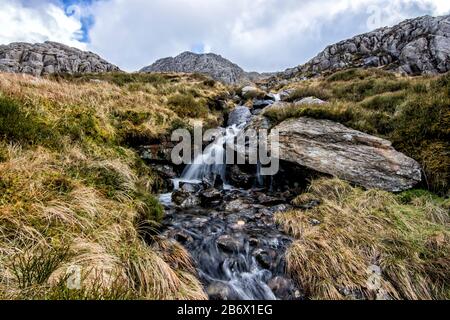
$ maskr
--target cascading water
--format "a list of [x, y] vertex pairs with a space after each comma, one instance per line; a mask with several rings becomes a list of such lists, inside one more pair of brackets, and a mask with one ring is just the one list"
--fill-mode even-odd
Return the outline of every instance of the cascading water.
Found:
[[[297, 291], [291, 280], [285, 278], [283, 253], [292, 240], [277, 229], [273, 215], [278, 210], [277, 206], [264, 206], [259, 203], [258, 195], [246, 190], [224, 188], [224, 191], [212, 191], [219, 192], [221, 199], [218, 204], [197, 205], [193, 207], [183, 208], [175, 206], [171, 199], [172, 194], [161, 195], [160, 199], [166, 208], [166, 217], [164, 223], [165, 235], [182, 243], [187, 248], [196, 264], [199, 276], [209, 296], [213, 299], [244, 300], [274, 300], [278, 298], [297, 298]], [[175, 190], [181, 189], [184, 183], [201, 185], [202, 180], [212, 174], [220, 176], [225, 183], [226, 163], [226, 143], [232, 143], [246, 125], [245, 121], [226, 128], [203, 153], [196, 157], [193, 162], [185, 168], [181, 178], [174, 181]], [[203, 194], [211, 191], [202, 189], [190, 196], [201, 198]], [[275, 293], [270, 286], [279, 288], [281, 283], [284, 291]]]
[[224, 182], [225, 181], [226, 167], [226, 144], [235, 142], [233, 141], [243, 129], [246, 123], [238, 125], [233, 125], [225, 129], [224, 133], [219, 135], [212, 144], [207, 147], [201, 154], [194, 159], [193, 163], [188, 165], [183, 172], [181, 179], [184, 181], [200, 181], [204, 178], [212, 174], [220, 176]]

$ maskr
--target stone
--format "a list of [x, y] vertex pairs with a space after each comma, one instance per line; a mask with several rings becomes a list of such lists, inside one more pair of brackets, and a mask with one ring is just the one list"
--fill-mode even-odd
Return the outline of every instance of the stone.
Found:
[[239, 125], [246, 123], [251, 119], [252, 115], [250, 109], [244, 106], [237, 106], [234, 110], [230, 112], [228, 120], [228, 126]]
[[291, 300], [300, 299], [301, 297], [301, 293], [297, 289], [294, 283], [291, 279], [287, 279], [283, 277], [278, 276], [278, 277], [273, 278], [269, 281], [268, 285], [269, 287], [278, 298], [282, 300]]
[[199, 195], [201, 200], [202, 206], [208, 206], [215, 203], [223, 198], [223, 196], [222, 192], [214, 188], [208, 188], [210, 189], [203, 190]]
[[230, 295], [230, 289], [225, 283], [221, 282], [213, 282], [207, 287], [206, 291], [211, 301], [212, 300], [218, 300], [222, 301], [227, 300]]
[[315, 171], [335, 176], [366, 188], [377, 188], [393, 192], [397, 192], [409, 189], [421, 181], [421, 167], [416, 161], [395, 150], [389, 141], [348, 128], [341, 124], [326, 120], [319, 120], [307, 118], [299, 118], [285, 121], [275, 127], [269, 135], [279, 134], [280, 159], [301, 165]]
[[93, 53], [84, 51], [55, 42], [45, 41], [47, 42], [33, 44], [21, 42], [12, 43], [8, 45], [0, 45], [0, 71], [16, 73], [25, 73], [37, 76], [52, 74], [67, 73], [71, 74], [80, 73], [98, 73], [120, 71], [118, 67], [110, 63]]
[[308, 97], [294, 101], [294, 105], [320, 105], [327, 104], [327, 102], [317, 98], [313, 97]]
[[243, 250], [244, 244], [243, 240], [240, 238], [233, 237], [228, 235], [221, 235], [217, 240], [217, 244], [219, 248], [226, 252], [232, 253], [235, 252], [240, 252]]
[[246, 189], [248, 189], [252, 187], [255, 179], [253, 175], [244, 172], [240, 169], [238, 165], [232, 165], [229, 170], [229, 174], [228, 172], [229, 177], [228, 178], [232, 184], [234, 186]]
[[249, 208], [251, 206], [247, 203], [246, 203], [241, 199], [237, 199], [227, 203], [225, 207], [225, 211], [232, 212], [238, 212]]
[[268, 106], [273, 104], [275, 102], [272, 100], [266, 100], [254, 99], [253, 102], [252, 107], [253, 105], [253, 109], [257, 110], [258, 109], [262, 109]]

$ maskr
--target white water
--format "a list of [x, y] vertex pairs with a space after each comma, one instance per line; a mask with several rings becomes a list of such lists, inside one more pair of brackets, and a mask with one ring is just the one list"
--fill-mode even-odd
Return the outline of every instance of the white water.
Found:
[[234, 125], [226, 128], [224, 133], [217, 137], [214, 142], [209, 145], [200, 155], [195, 158], [192, 164], [187, 165], [182, 174], [181, 180], [189, 182], [202, 181], [202, 179], [212, 174], [220, 176], [224, 182], [226, 181], [225, 177], [226, 169], [226, 145], [229, 143], [234, 143], [234, 140], [243, 129], [245, 123], [238, 126]]

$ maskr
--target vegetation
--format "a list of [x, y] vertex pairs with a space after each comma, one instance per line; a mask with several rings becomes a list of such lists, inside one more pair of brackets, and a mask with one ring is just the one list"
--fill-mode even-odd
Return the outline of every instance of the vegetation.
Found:
[[412, 78], [405, 78], [391, 73], [376, 69], [352, 69], [338, 72], [329, 76], [297, 83], [290, 85], [295, 90], [289, 98], [290, 102], [308, 96], [314, 96], [328, 101], [326, 105], [290, 105], [280, 108], [271, 108], [264, 114], [272, 120], [274, 125], [288, 118], [304, 116], [320, 119], [327, 119], [339, 122], [357, 130], [383, 137], [393, 142], [395, 148], [420, 162], [424, 170], [426, 181], [423, 187], [442, 195], [449, 194], [450, 180], [450, 97], [449, 93], [450, 74], [432, 77], [428, 76]]
[[[0, 298], [9, 299], [204, 299], [205, 295], [196, 275], [188, 254], [180, 245], [156, 237], [153, 232], [162, 218], [163, 209], [152, 194], [158, 186], [159, 178], [151, 169], [144, 165], [132, 148], [139, 142], [164, 135], [174, 127], [189, 126], [191, 121], [212, 121], [218, 116], [207, 111], [178, 116], [170, 102], [173, 96], [192, 96], [195, 101], [221, 95], [225, 88], [219, 84], [204, 83], [205, 78], [188, 76], [164, 75], [116, 74], [67, 76], [48, 79], [40, 79], [23, 75], [0, 74]], [[72, 268], [80, 268], [81, 287], [67, 286]]]
[[449, 211], [450, 202], [435, 196], [426, 191], [410, 191], [397, 195], [377, 190], [364, 190], [352, 187], [348, 183], [335, 179], [324, 178], [312, 182], [309, 192], [301, 195], [293, 201], [298, 206], [314, 200], [320, 200], [320, 205], [310, 210], [296, 210], [275, 215], [277, 222], [296, 239], [287, 254], [288, 270], [311, 299], [322, 299], [390, 298], [397, 299], [450, 299], [449, 279], [450, 251]]

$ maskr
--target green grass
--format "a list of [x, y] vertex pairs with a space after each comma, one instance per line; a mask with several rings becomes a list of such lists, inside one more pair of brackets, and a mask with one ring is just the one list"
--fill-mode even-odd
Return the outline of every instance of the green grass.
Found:
[[27, 110], [26, 106], [10, 98], [4, 97], [0, 95], [0, 136], [12, 142], [19, 142], [23, 144], [32, 145], [40, 144], [51, 145], [57, 144], [58, 135], [46, 122], [39, 118], [39, 117], [33, 109]]
[[183, 94], [179, 93], [169, 97], [168, 102], [169, 107], [179, 116], [183, 118], [184, 117], [190, 117], [194, 118], [199, 117], [205, 117], [209, 113], [209, 109], [207, 108], [206, 103], [203, 99], [196, 99], [192, 93], [187, 93]]

